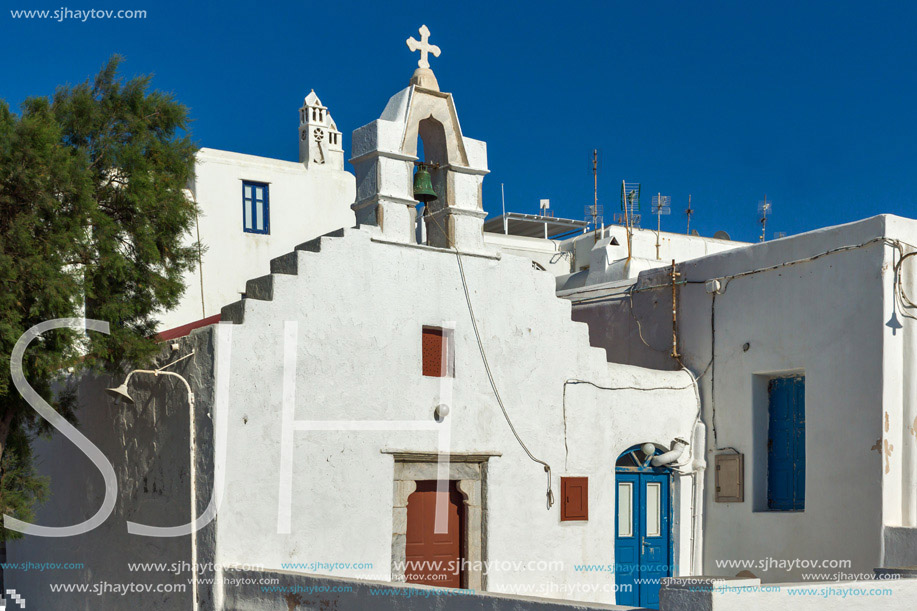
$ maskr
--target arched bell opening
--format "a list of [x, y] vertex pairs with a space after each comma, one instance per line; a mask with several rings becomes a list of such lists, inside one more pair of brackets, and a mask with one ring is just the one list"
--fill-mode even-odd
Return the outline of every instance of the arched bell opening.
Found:
[[[419, 164], [415, 169], [413, 186], [416, 200], [423, 202], [417, 206], [417, 218], [424, 221], [426, 227], [421, 227], [418, 221], [417, 233], [418, 241], [428, 244], [442, 243], [442, 240], [431, 239], [431, 234], [446, 234], [447, 228], [439, 226], [443, 221], [430, 216], [446, 208], [449, 200], [448, 161], [448, 153], [445, 129], [442, 123], [431, 116], [419, 122], [416, 152]], [[431, 188], [435, 198], [431, 199], [426, 188]], [[418, 189], [425, 189], [424, 194], [418, 193]]]

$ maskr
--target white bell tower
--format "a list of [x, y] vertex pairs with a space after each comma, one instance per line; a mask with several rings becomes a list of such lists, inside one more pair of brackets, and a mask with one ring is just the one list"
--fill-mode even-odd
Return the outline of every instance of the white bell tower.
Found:
[[344, 159], [341, 132], [337, 130], [336, 125], [327, 109], [312, 89], [308, 96], [304, 99], [304, 103], [300, 110], [299, 135], [299, 159], [307, 168], [322, 167], [339, 170], [343, 170]]
[[[423, 215], [427, 245], [442, 248], [456, 248], [463, 252], [484, 252], [482, 184], [484, 176], [488, 173], [486, 143], [462, 135], [452, 94], [441, 92], [429, 64], [428, 55], [438, 56], [441, 49], [429, 43], [429, 31], [424, 25], [420, 30], [421, 40], [407, 39], [408, 48], [421, 53], [420, 60], [408, 87], [391, 98], [379, 119], [354, 131], [351, 163], [356, 171], [357, 197], [353, 207], [359, 224], [380, 226], [384, 239], [416, 244], [416, 205], [412, 186], [416, 163], [423, 162], [430, 173], [433, 190], [437, 197], [426, 204]], [[422, 142], [425, 159], [418, 159], [418, 141]]]

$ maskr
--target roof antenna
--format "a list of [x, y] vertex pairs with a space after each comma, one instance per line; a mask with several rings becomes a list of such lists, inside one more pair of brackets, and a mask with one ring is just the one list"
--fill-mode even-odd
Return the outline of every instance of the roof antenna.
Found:
[[[598, 150], [594, 148], [592, 159], [592, 168], [594, 179], [594, 203], [590, 206], [586, 206], [585, 213], [588, 221], [588, 217], [592, 217], [592, 222], [594, 238], [594, 244], [598, 239], [598, 231], [599, 229], [598, 222], [602, 217], [603, 211], [602, 207], [598, 205], [597, 190], [597, 178], [598, 156]], [[604, 221], [603, 224], [603, 234], [604, 232]]]
[[759, 240], [763, 243], [766, 239], [766, 223], [768, 214], [770, 214], [772, 210], [772, 202], [768, 202], [766, 195], [763, 201], [759, 202], [758, 211], [760, 215], [759, 221], [762, 226], [761, 234]]
[[639, 224], [640, 220], [639, 210], [640, 200], [640, 183], [628, 183], [622, 179], [621, 198], [621, 203], [622, 213], [615, 214], [615, 221], [619, 223], [623, 222], [627, 230], [628, 263], [632, 257], [632, 244], [633, 230], [634, 226]]
[[689, 194], [688, 199], [688, 206], [685, 212], [687, 219], [687, 223], [686, 234], [690, 236], [690, 227], [691, 217], [694, 213], [694, 209], [692, 208], [691, 199], [691, 194]]
[[661, 222], [661, 216], [670, 214], [671, 210], [670, 206], [671, 200], [671, 196], [663, 196], [659, 193], [652, 198], [652, 213], [657, 216], [656, 249], [656, 254], [657, 260], [660, 260], [660, 244]]

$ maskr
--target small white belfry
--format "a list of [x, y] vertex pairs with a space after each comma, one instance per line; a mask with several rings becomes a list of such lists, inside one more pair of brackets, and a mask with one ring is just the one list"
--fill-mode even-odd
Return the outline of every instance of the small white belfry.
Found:
[[308, 96], [304, 99], [304, 103], [300, 110], [299, 137], [299, 161], [309, 168], [325, 166], [331, 169], [343, 170], [343, 150], [341, 134], [327, 109], [312, 89]]
[[[352, 164], [355, 170], [357, 182], [357, 197], [353, 207], [359, 224], [380, 226], [384, 239], [399, 242], [416, 242], [416, 205], [412, 184], [415, 164], [423, 162], [430, 172], [436, 199], [427, 203], [423, 214], [427, 245], [444, 248], [455, 248], [467, 252], [485, 251], [482, 229], [484, 216], [482, 193], [483, 178], [488, 172], [485, 142], [468, 138], [462, 134], [452, 94], [441, 92], [427, 60], [428, 53], [439, 56], [441, 49], [428, 43], [429, 31], [425, 26], [420, 28], [421, 42], [408, 38], [408, 47], [421, 52], [420, 60], [408, 87], [391, 98], [379, 119], [354, 131]], [[418, 157], [418, 142], [422, 142], [424, 159]]]

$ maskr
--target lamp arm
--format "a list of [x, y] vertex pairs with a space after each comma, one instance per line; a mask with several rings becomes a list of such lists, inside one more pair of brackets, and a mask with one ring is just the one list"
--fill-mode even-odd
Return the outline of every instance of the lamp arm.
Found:
[[189, 401], [193, 404], [193, 399], [194, 395], [189, 383], [183, 376], [177, 373], [166, 371], [159, 371], [154, 373], [157, 375], [163, 375], [175, 377], [181, 380], [185, 386], [189, 397]]
[[158, 377], [162, 375], [175, 377], [181, 380], [185, 386], [188, 394], [189, 402], [194, 403], [194, 394], [188, 381], [181, 375], [177, 373], [168, 371], [136, 369], [130, 372], [125, 379], [124, 384], [127, 385], [134, 374], [139, 373], [151, 374]]

